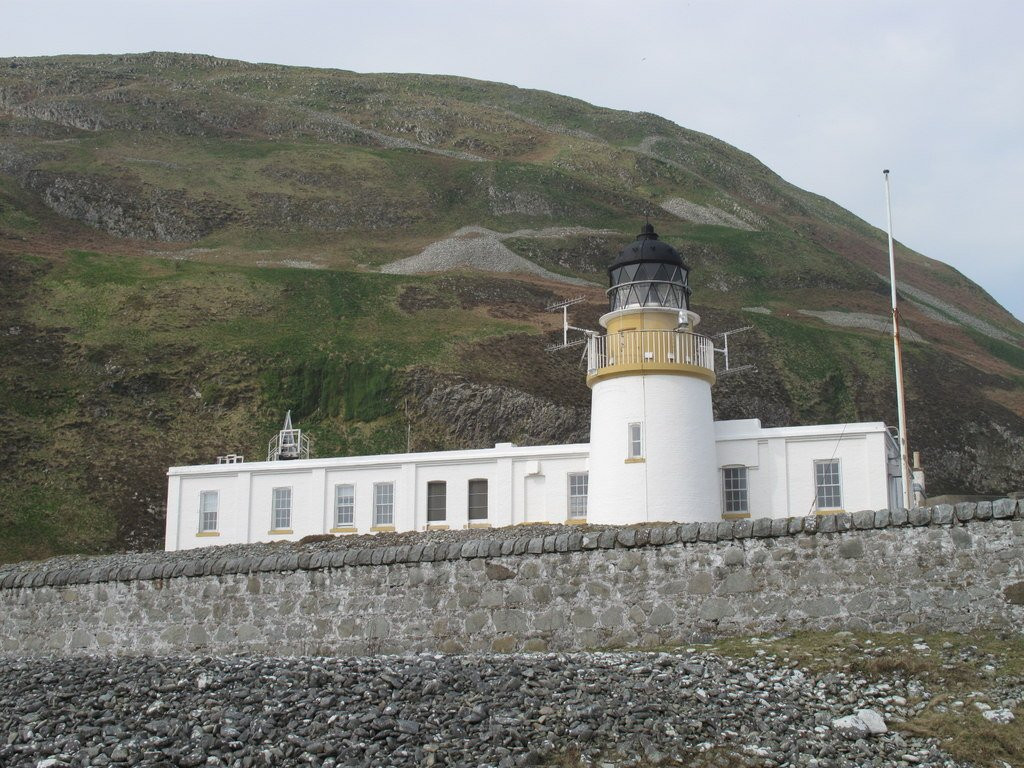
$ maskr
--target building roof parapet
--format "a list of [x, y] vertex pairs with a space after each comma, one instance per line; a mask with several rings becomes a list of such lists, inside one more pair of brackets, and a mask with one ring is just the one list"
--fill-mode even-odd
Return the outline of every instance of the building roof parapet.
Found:
[[320, 468], [379, 468], [383, 466], [398, 466], [411, 463], [421, 464], [435, 464], [478, 462], [483, 463], [505, 458], [521, 459], [589, 456], [590, 444], [571, 444], [540, 446], [516, 446], [510, 443], [499, 443], [492, 448], [375, 455], [292, 460], [285, 462], [271, 461], [236, 463], [228, 465], [222, 464], [193, 465], [170, 467], [167, 472], [168, 476], [201, 474], [208, 475], [222, 474], [227, 475], [242, 472], [289, 472]]

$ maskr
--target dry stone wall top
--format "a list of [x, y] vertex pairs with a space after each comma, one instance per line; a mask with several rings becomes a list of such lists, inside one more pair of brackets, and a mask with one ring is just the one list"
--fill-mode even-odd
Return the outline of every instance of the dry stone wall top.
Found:
[[836, 533], [859, 530], [952, 525], [978, 521], [1019, 519], [1022, 515], [1022, 501], [1008, 498], [994, 501], [970, 502], [897, 511], [871, 510], [830, 515], [783, 518], [759, 518], [730, 521], [621, 527], [607, 526], [518, 526], [498, 529], [334, 538], [309, 544], [231, 545], [174, 552], [147, 552], [89, 558], [73, 557], [0, 566], [0, 589], [194, 577], [245, 573], [272, 572], [513, 556], [544, 553], [649, 547], [700, 542], [726, 542], [763, 538]]

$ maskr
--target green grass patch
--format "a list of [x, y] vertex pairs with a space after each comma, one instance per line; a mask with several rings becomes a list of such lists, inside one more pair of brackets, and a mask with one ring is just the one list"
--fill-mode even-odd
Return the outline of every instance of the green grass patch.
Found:
[[140, 281], [144, 273], [145, 263], [136, 258], [109, 255], [95, 252], [73, 250], [69, 252], [71, 257], [65, 272], [67, 279], [78, 283], [86, 288], [92, 288], [111, 285], [135, 285]]
[[109, 551], [116, 539], [117, 527], [113, 514], [96, 505], [72, 482], [66, 477], [59, 483], [42, 479], [38, 483], [14, 482], [10, 477], [0, 487], [0, 562], [41, 559], [61, 554], [78, 553], [94, 553]]
[[800, 377], [825, 378], [828, 374], [848, 368], [851, 362], [859, 363], [871, 361], [876, 363], [867, 367], [879, 369], [886, 350], [885, 339], [840, 329], [816, 327], [809, 322], [803, 322], [774, 315], [759, 315], [751, 315], [750, 320], [770, 341], [782, 347], [784, 360], [791, 373]]
[[393, 368], [434, 359], [451, 344], [524, 329], [524, 325], [453, 306], [423, 311], [411, 316], [396, 307], [396, 295], [405, 284], [427, 282], [431, 278], [342, 271], [239, 267], [162, 259], [148, 260], [76, 251], [66, 265], [56, 267], [40, 281], [45, 296], [33, 317], [42, 326], [74, 329], [75, 338], [90, 346], [118, 346], [139, 351], [167, 346], [196, 345], [212, 353], [242, 349], [266, 359], [312, 359], [323, 356], [347, 360], [379, 360]]
[[[257, 268], [164, 259], [143, 259], [77, 251], [42, 275], [34, 286], [39, 299], [26, 306], [34, 325], [60, 333], [72, 343], [67, 351], [78, 359], [76, 377], [57, 390], [55, 381], [35, 382], [13, 401], [41, 419], [90, 419], [79, 410], [99, 400], [117, 409], [117, 423], [146, 423], [151, 413], [177, 412], [164, 435], [166, 464], [193, 463], [229, 450], [259, 455], [289, 408], [296, 423], [316, 438], [316, 455], [346, 455], [404, 450], [404, 422], [396, 410], [402, 368], [418, 364], [435, 364], [464, 343], [535, 329], [529, 324], [503, 319], [453, 301], [412, 313], [398, 307], [397, 297], [407, 285], [433, 285], [437, 278], [343, 271]], [[33, 374], [31, 367], [2, 378], [0, 390], [13, 390]], [[211, 423], [224, 433], [219, 437], [209, 432]]]
[[964, 331], [980, 346], [995, 357], [1020, 370], [1024, 371], [1024, 348], [989, 336], [968, 327], [963, 327]]
[[298, 363], [290, 368], [269, 370], [264, 373], [262, 381], [265, 398], [272, 409], [279, 411], [291, 410], [295, 421], [316, 415], [322, 419], [342, 415], [349, 421], [369, 422], [389, 415], [394, 409], [395, 389], [395, 372], [386, 362], [372, 360], [340, 361], [322, 357]]
[[40, 225], [38, 220], [23, 211], [5, 206], [0, 208], [0, 233], [19, 235], [24, 235], [37, 233], [40, 229]]

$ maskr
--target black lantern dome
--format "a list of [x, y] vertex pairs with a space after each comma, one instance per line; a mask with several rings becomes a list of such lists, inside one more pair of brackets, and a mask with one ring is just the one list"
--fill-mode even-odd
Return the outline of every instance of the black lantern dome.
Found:
[[688, 269], [679, 253], [670, 245], [660, 240], [652, 225], [647, 223], [635, 241], [623, 249], [608, 269], [610, 285], [609, 293], [611, 311], [635, 307], [664, 307], [688, 311], [688, 302], [691, 291], [688, 285]]

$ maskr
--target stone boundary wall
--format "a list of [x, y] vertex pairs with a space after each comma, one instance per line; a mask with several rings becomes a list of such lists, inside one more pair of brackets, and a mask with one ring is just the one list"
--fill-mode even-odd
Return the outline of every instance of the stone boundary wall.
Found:
[[20, 656], [50, 653], [226, 653], [246, 651], [283, 655], [486, 650], [571, 650], [685, 643], [729, 634], [836, 628], [882, 631], [1024, 627], [1024, 522], [1019, 500], [1003, 499], [891, 512], [887, 510], [804, 517], [594, 529], [565, 527], [557, 534], [511, 538], [507, 536], [382, 547], [336, 548], [255, 556], [194, 551], [191, 559], [173, 559], [156, 552], [140, 565], [37, 567], [0, 573], [0, 654]]

